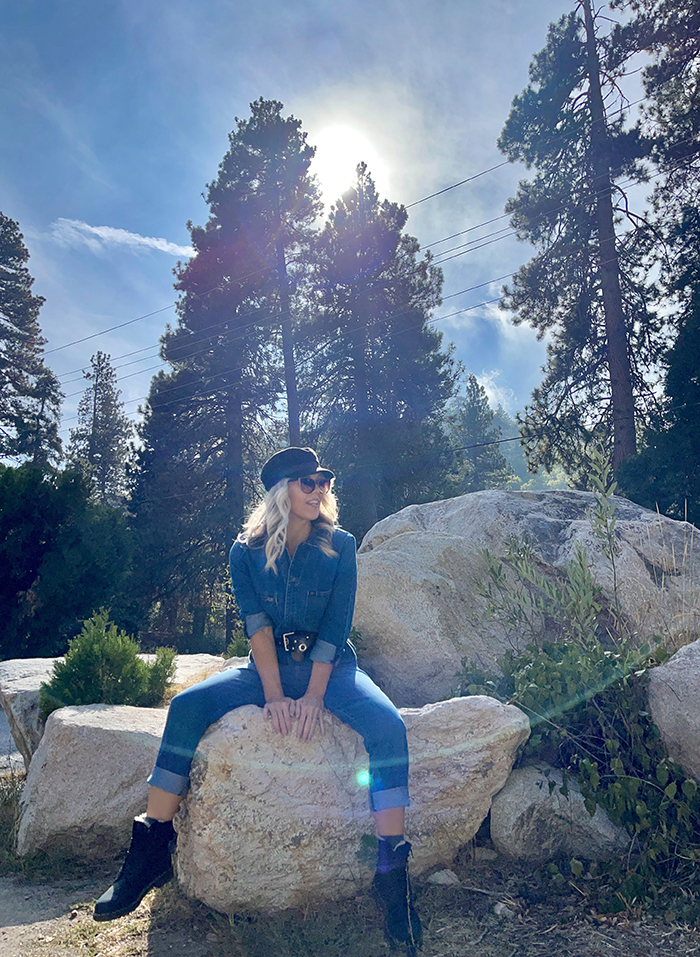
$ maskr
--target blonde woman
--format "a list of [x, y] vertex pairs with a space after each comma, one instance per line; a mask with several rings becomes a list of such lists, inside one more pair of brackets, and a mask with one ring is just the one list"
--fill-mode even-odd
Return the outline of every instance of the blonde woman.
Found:
[[229, 555], [232, 585], [251, 648], [251, 659], [244, 668], [226, 670], [178, 694], [171, 703], [163, 738], [153, 772], [146, 814], [135, 820], [131, 846], [117, 882], [96, 902], [95, 920], [107, 920], [131, 912], [150, 888], [166, 882], [172, 874], [170, 856], [175, 834], [171, 821], [189, 786], [189, 770], [198, 742], [208, 727], [234, 708], [252, 704], [260, 706], [274, 733], [286, 736], [294, 731], [300, 740], [309, 741], [320, 728], [324, 708], [360, 733], [369, 756], [369, 800], [378, 833], [378, 859], [372, 892], [385, 913], [385, 934], [392, 946], [403, 945], [409, 957], [421, 946], [421, 925], [412, 903], [407, 868], [411, 846], [404, 838], [404, 812], [408, 802], [408, 755], [404, 722], [394, 705], [359, 667], [349, 637], [356, 591], [356, 547], [354, 537], [337, 526], [337, 503], [331, 487], [334, 473], [321, 467], [314, 449], [290, 447], [273, 454], [260, 472], [266, 496], [250, 516]]

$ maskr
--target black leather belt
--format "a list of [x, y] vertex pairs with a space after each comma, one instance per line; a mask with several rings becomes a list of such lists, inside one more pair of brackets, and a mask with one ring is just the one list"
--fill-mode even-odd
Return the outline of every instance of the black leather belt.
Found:
[[281, 637], [275, 640], [277, 645], [284, 648], [285, 651], [290, 652], [295, 660], [301, 660], [305, 655], [311, 651], [318, 637], [318, 633], [303, 631], [290, 631], [292, 632], [283, 633]]

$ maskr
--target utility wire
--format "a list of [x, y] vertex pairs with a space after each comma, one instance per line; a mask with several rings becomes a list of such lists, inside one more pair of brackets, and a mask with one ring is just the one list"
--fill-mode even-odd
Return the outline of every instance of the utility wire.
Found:
[[[248, 324], [238, 335], [228, 340], [231, 342], [244, 338], [248, 329], [255, 326], [263, 326], [276, 325], [282, 317], [282, 313], [277, 313], [270, 317], [269, 321], [261, 324], [258, 320]], [[499, 298], [484, 302], [446, 315], [432, 318], [425, 322], [430, 323], [441, 320], [451, 318], [464, 312], [469, 311], [474, 308], [478, 308], [483, 305], [491, 304], [499, 301]], [[456, 293], [443, 297], [443, 301], [449, 298], [452, 298], [481, 287], [486, 286], [506, 278], [511, 274], [504, 276], [473, 286]], [[160, 368], [170, 360], [161, 360], [158, 364], [122, 377], [124, 379], [143, 374], [149, 371]], [[179, 361], [199, 355], [209, 350], [210, 346], [206, 345], [204, 348], [179, 355], [175, 361]], [[401, 312], [391, 316], [385, 317], [378, 321], [385, 322], [395, 318], [398, 318], [405, 313]], [[498, 241], [502, 238], [507, 238], [506, 236], [502, 236], [476, 247], [477, 249]], [[84, 390], [80, 390], [79, 392], [73, 393], [64, 398], [70, 398], [78, 395], [83, 394]], [[451, 259], [464, 254], [474, 249], [469, 249], [448, 258]], [[381, 280], [371, 280], [367, 283], [371, 288], [371, 285], [378, 284]], [[226, 324], [228, 320], [225, 321], [209, 328], [216, 328]], [[226, 374], [230, 374], [233, 370], [229, 370], [224, 373], [217, 373], [216, 377]], [[203, 341], [208, 342], [213, 338], [216, 338], [217, 333], [209, 337]], [[660, 171], [649, 178], [656, 178], [664, 173]], [[623, 187], [636, 180], [630, 180], [622, 183]], [[310, 335], [297, 340], [297, 343], [301, 342], [310, 337]], [[396, 330], [388, 335], [393, 335], [406, 330]], [[251, 315], [256, 315], [256, 313], [250, 313], [238, 318], [245, 318]], [[142, 397], [142, 399], [132, 400], [129, 402], [145, 400], [149, 397]], [[571, 204], [563, 204], [559, 209], [562, 209]], [[341, 335], [334, 338], [337, 339], [345, 337]], [[513, 235], [515, 231], [511, 232], [506, 235]], [[473, 245], [470, 243], [464, 245]], [[444, 262], [448, 260], [440, 260]], [[473, 241], [478, 243], [478, 240]], [[215, 289], [220, 287], [214, 287]]]

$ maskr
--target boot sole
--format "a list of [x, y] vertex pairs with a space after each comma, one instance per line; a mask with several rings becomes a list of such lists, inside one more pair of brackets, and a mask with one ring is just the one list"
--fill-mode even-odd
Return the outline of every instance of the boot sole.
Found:
[[116, 919], [131, 913], [138, 907], [145, 897], [152, 889], [164, 886], [174, 877], [172, 869], [160, 875], [144, 889], [140, 896], [133, 902], [126, 906], [107, 912], [93, 912], [93, 920], [99, 922], [104, 922]]

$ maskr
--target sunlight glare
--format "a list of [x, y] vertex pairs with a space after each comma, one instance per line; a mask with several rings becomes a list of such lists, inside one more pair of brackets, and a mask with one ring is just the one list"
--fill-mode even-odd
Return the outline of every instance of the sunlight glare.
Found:
[[341, 124], [324, 128], [312, 141], [317, 149], [310, 171], [318, 177], [324, 203], [328, 207], [353, 185], [355, 178], [355, 170], [358, 163], [364, 161], [381, 194], [386, 192], [388, 176], [388, 166], [379, 156], [367, 137], [353, 128]]

